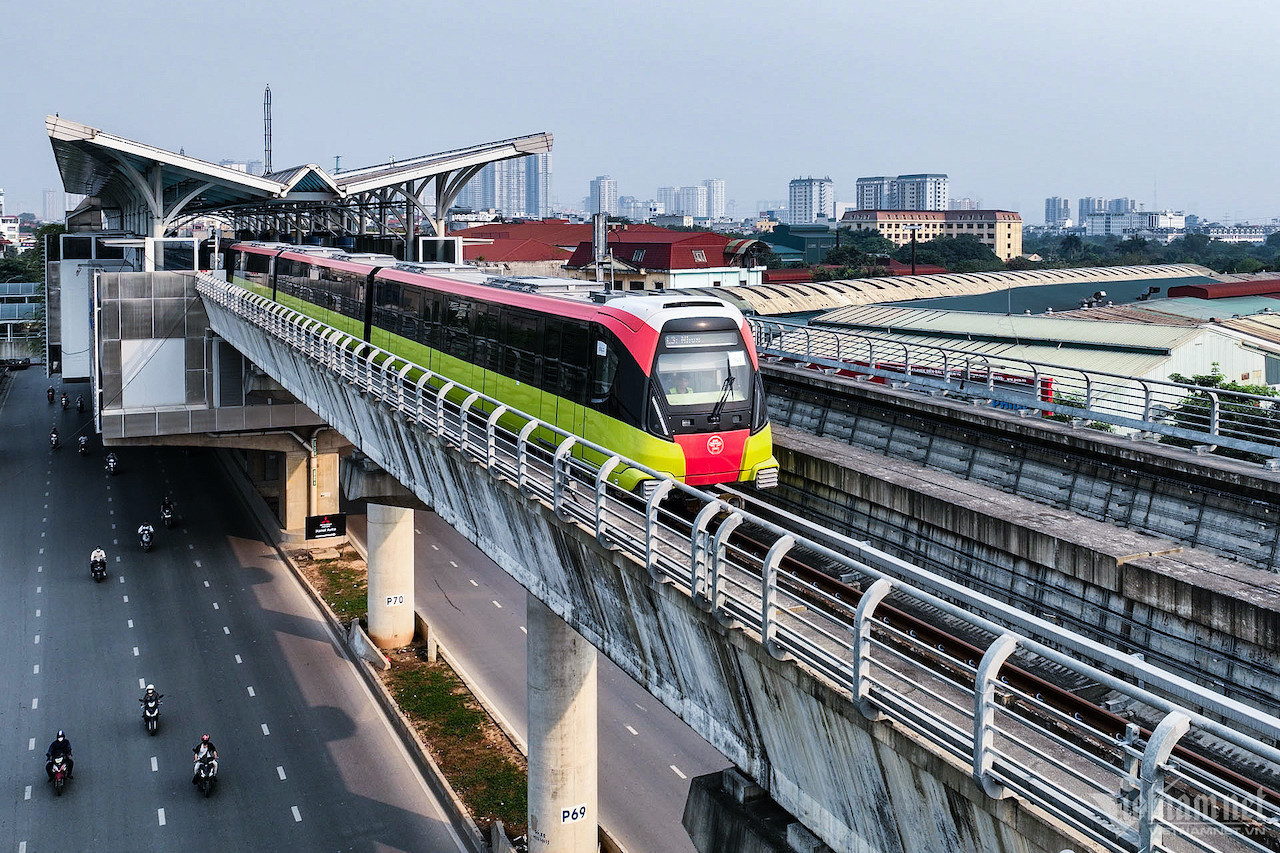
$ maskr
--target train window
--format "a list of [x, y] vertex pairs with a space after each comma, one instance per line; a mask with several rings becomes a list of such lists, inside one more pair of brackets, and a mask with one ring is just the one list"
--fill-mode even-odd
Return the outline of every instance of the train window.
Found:
[[[593, 345], [591, 379], [591, 390], [592, 402], [598, 406], [605, 402], [611, 391], [617, 373], [619, 360], [616, 349], [603, 336], [597, 338]], [[612, 339], [612, 334], [607, 336]]]
[[424, 333], [422, 342], [428, 346], [439, 349], [442, 345], [441, 324], [442, 320], [444, 299], [441, 295], [428, 292], [423, 312], [424, 320]]
[[504, 343], [502, 373], [523, 383], [538, 384], [538, 330], [539, 322], [536, 316], [517, 311], [507, 310], [503, 316], [504, 328], [503, 337]]
[[467, 361], [471, 361], [471, 317], [475, 306], [468, 300], [450, 298], [447, 303], [443, 325], [445, 335], [444, 351], [448, 354]]
[[565, 321], [563, 339], [561, 343], [561, 364], [559, 396], [577, 403], [585, 402], [588, 380], [589, 357], [592, 347], [593, 338], [588, 324], [584, 322]]
[[743, 402], [749, 398], [751, 375], [746, 351], [740, 347], [730, 350], [666, 352], [657, 357], [656, 372], [669, 404], [678, 406], [715, 404], [722, 399], [727, 403]]
[[478, 304], [477, 309], [475, 327], [475, 347], [474, 360], [477, 365], [487, 370], [500, 370], [502, 365], [501, 315], [499, 307], [489, 304]]
[[542, 380], [540, 386], [543, 390], [559, 395], [560, 377], [562, 372], [561, 353], [561, 343], [563, 335], [563, 321], [553, 318], [547, 318], [541, 343], [542, 365]]

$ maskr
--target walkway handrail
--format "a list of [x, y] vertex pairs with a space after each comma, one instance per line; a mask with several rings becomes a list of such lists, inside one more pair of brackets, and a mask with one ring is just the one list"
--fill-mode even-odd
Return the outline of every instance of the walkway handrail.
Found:
[[[196, 289], [205, 298], [356, 386], [369, 401], [389, 407], [404, 421], [464, 451], [501, 477], [683, 592], [722, 622], [744, 631], [780, 660], [792, 660], [855, 702], [870, 718], [890, 718], [967, 768], [991, 796], [1018, 796], [1110, 850], [1183, 850], [1188, 834], [1206, 851], [1269, 850], [1249, 837], [1261, 825], [1273, 845], [1280, 837], [1280, 799], [1243, 789], [1228, 778], [1211, 774], [1174, 748], [1194, 735], [1224, 740], [1240, 752], [1241, 765], [1280, 767], [1280, 719], [857, 542], [797, 520], [788, 529], [684, 484], [664, 479], [655, 471], [451, 381], [232, 284], [201, 274]], [[1154, 709], [1158, 718], [1144, 740], [1120, 719], [1110, 730], [1068, 714], [998, 677], [1005, 656], [1025, 667], [1036, 657], [1107, 689], [1122, 702]], [[984, 661], [956, 661], [943, 671], [928, 663], [938, 652], [894, 623], [886, 597], [897, 608], [923, 606], [984, 632], [991, 640]], [[856, 612], [783, 565], [782, 554], [804, 550], [824, 558], [876, 595]], [[646, 503], [608, 481], [608, 471], [620, 466], [636, 469], [661, 482], [653, 498]], [[774, 539], [766, 557], [745, 551], [721, 532], [742, 523]], [[693, 522], [659, 507], [658, 497], [675, 490], [703, 510]], [[223, 336], [230, 340], [243, 331], [234, 325]], [[716, 518], [722, 519], [715, 535], [707, 536]]]
[[[908, 342], [854, 329], [752, 317], [748, 319], [761, 356], [843, 373], [905, 381], [918, 386], [991, 399], [1005, 405], [1088, 420], [1205, 445], [1226, 447], [1271, 458], [1280, 457], [1280, 398], [1164, 380], [1150, 379], [1012, 357], [987, 355], [934, 344]], [[897, 353], [889, 355], [887, 347], [896, 347]]]

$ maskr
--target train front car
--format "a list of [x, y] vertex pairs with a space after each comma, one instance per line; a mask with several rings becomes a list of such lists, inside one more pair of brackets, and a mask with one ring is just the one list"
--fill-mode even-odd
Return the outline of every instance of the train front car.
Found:
[[646, 325], [657, 332], [650, 362], [649, 389], [643, 427], [646, 432], [673, 444], [682, 469], [669, 472], [693, 487], [744, 481], [766, 489], [777, 485], [778, 465], [772, 454], [772, 440], [758, 362], [749, 328], [740, 312], [726, 303], [708, 300], [674, 301], [669, 297], [626, 298], [609, 302], [609, 307], [626, 307], [643, 319]]

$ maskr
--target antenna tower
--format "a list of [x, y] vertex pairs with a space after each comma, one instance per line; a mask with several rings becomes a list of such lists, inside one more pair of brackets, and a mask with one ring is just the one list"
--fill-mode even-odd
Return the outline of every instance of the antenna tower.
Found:
[[271, 90], [267, 84], [264, 95], [264, 174], [271, 174], [272, 170], [272, 129], [271, 106]]

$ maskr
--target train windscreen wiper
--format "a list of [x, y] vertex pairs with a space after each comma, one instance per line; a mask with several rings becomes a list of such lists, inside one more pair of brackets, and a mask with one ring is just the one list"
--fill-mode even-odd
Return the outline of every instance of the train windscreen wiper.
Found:
[[721, 410], [727, 401], [734, 385], [735, 376], [731, 373], [726, 379], [722, 385], [723, 391], [722, 395], [709, 416], [709, 421], [714, 422], [718, 421]]

